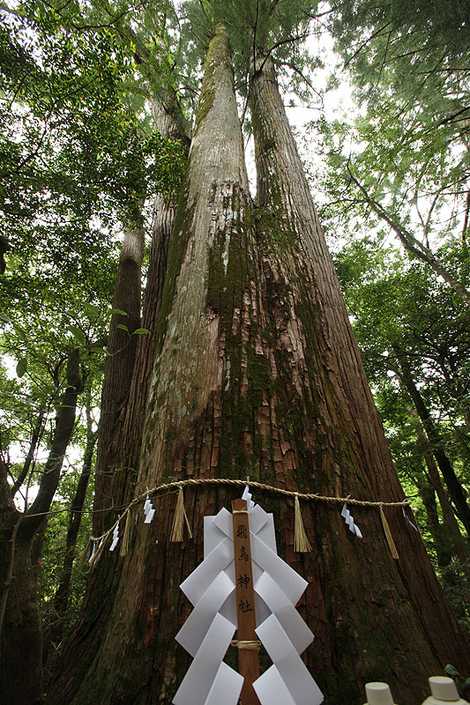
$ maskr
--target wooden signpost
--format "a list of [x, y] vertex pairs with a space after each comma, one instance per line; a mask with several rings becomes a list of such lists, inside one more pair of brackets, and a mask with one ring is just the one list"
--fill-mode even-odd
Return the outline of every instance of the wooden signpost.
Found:
[[253, 682], [258, 678], [260, 673], [259, 660], [259, 643], [256, 635], [255, 598], [253, 581], [248, 510], [246, 501], [240, 499], [232, 501], [234, 557], [236, 584], [237, 630], [237, 641], [239, 660], [239, 672], [245, 679], [240, 698], [240, 705], [260, 705], [259, 700], [252, 686]]

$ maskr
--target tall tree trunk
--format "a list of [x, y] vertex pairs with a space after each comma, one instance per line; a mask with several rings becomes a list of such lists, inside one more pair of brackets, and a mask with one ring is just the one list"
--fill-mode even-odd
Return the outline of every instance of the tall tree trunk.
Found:
[[[100, 534], [109, 521], [113, 521], [116, 513], [103, 511], [121, 505], [133, 490], [136, 481], [149, 379], [153, 367], [156, 335], [156, 327], [165, 274], [169, 239], [174, 220], [176, 204], [174, 198], [158, 194], [155, 201], [149, 266], [142, 315], [142, 327], [150, 331], [149, 335], [137, 336], [134, 346], [125, 359], [117, 359], [113, 364], [125, 370], [126, 381], [123, 387], [121, 380], [121, 403], [112, 418], [112, 432], [108, 426], [100, 428], [96, 474], [100, 476], [99, 484], [95, 491], [95, 510], [93, 522], [94, 534]], [[161, 100], [152, 101], [153, 124], [163, 137], [178, 140], [188, 146], [188, 136], [183, 132], [184, 121], [179, 112], [179, 107], [174, 93], [170, 92]], [[135, 310], [138, 302], [140, 317], [140, 283], [141, 275], [139, 266], [139, 271], [133, 282], [134, 286], [125, 293]], [[103, 400], [108, 389], [110, 398], [116, 394], [111, 362], [105, 373]], [[118, 276], [115, 293], [116, 299], [123, 276]], [[106, 454], [99, 455], [101, 446], [106, 447]]]
[[458, 515], [464, 526], [467, 534], [470, 539], [470, 506], [467, 500], [467, 494], [456, 474], [452, 464], [446, 452], [438, 430], [420, 392], [415, 383], [411, 371], [404, 355], [395, 349], [398, 364], [400, 368], [399, 376], [415, 407], [431, 445], [432, 451], [441, 472]]
[[[132, 378], [138, 340], [139, 336], [133, 335], [133, 331], [141, 326], [141, 270], [144, 248], [144, 233], [141, 223], [134, 228], [125, 231], [119, 263], [113, 298], [113, 310], [107, 347], [107, 353], [101, 402], [101, 412], [97, 452], [93, 524], [95, 533], [100, 533], [103, 529], [106, 509], [113, 508], [112, 485], [116, 468], [115, 447], [119, 444], [121, 428], [118, 420], [126, 405]], [[126, 326], [127, 330], [121, 327]]]
[[96, 443], [97, 433], [93, 428], [93, 420], [91, 412], [91, 391], [89, 387], [86, 405], [86, 439], [81, 472], [71, 504], [66, 540], [64, 560], [59, 583], [54, 599], [54, 624], [47, 637], [48, 646], [56, 646], [62, 639], [69, 601], [73, 567], [76, 554], [76, 547], [82, 519], [82, 514], [92, 469], [93, 457]]
[[[108, 446], [107, 461], [109, 465], [103, 469], [106, 478], [108, 502], [115, 507], [120, 507], [131, 498], [137, 478], [148, 390], [154, 362], [158, 323], [170, 238], [176, 211], [176, 198], [157, 195], [155, 204], [149, 267], [143, 303], [142, 326], [150, 331], [149, 335], [138, 336], [132, 377], [126, 403], [119, 416]], [[117, 553], [106, 552], [89, 576], [87, 588], [79, 622], [74, 631], [63, 647], [57, 670], [59, 674], [65, 668], [71, 689], [81, 683], [100, 646], [113, 605], [114, 596], [119, 582], [121, 564]], [[163, 137], [178, 140], [189, 147], [187, 134], [181, 132], [184, 122], [178, 113], [178, 106], [174, 95], [166, 95], [163, 108], [156, 102], [152, 105], [155, 127]], [[116, 519], [116, 510], [99, 511], [100, 517], [95, 523], [94, 530], [95, 536]]]
[[58, 484], [66, 450], [72, 436], [75, 420], [77, 399], [81, 389], [81, 382], [78, 350], [71, 350], [67, 363], [67, 385], [57, 409], [53, 437], [36, 498], [27, 512], [22, 514], [10, 506], [8, 511], [16, 514], [15, 531], [11, 533], [6, 544], [2, 546], [2, 561], [8, 565], [9, 578], [7, 587], [6, 606], [1, 635], [0, 678], [0, 691], [5, 702], [17, 705], [36, 705], [43, 702], [42, 663], [42, 633], [38, 602], [38, 575], [39, 567], [34, 550], [34, 543], [46, 522], [48, 512]]
[[[253, 76], [250, 96], [258, 178], [258, 228], [271, 263], [272, 302], [278, 337], [291, 360], [283, 376], [293, 375], [292, 357], [298, 370], [289, 384], [284, 380], [283, 387], [291, 392], [289, 401], [282, 410], [292, 422], [282, 428], [284, 447], [295, 449], [290, 481], [300, 487], [307, 485], [316, 492], [390, 499], [403, 497], [374, 405], [337, 281], [277, 85], [271, 60], [260, 59]], [[378, 537], [382, 535], [378, 513], [368, 511], [360, 515], [365, 536], [377, 539], [363, 544], [361, 552], [354, 550], [344, 532], [338, 528], [338, 535], [306, 557], [303, 571], [316, 586], [307, 593], [306, 608], [322, 649], [309, 649], [306, 662], [318, 675], [330, 702], [343, 703], [360, 698], [362, 683], [371, 677], [389, 681], [398, 700], [406, 704], [418, 701], [424, 693], [427, 674], [447, 662], [452, 654], [464, 661], [464, 648], [455, 647], [456, 632], [419, 536], [405, 525], [400, 511], [390, 513], [389, 519], [400, 554], [400, 563], [391, 562]], [[316, 507], [311, 520], [317, 537], [331, 537], [339, 517]], [[278, 351], [279, 369], [284, 360]]]
[[[257, 211], [257, 233], [249, 196], [228, 45], [224, 30], [219, 26], [209, 48], [190, 158], [186, 199], [178, 213], [169, 252], [167, 273], [157, 327], [157, 354], [149, 393], [137, 493], [173, 477], [252, 477], [288, 488], [387, 500], [403, 498], [368, 387], [333, 268], [323, 240], [275, 83], [262, 72], [253, 83], [252, 92], [262, 208]], [[398, 511], [389, 517], [402, 558], [399, 564], [389, 558], [377, 511], [357, 511], [366, 539], [353, 543], [336, 508], [321, 504], [303, 514], [315, 548], [306, 556], [293, 553], [293, 511], [287, 502], [266, 497], [262, 504], [276, 512], [281, 554], [312, 583], [302, 608], [318, 637], [307, 659], [332, 704], [343, 705], [361, 697], [364, 681], [384, 677], [392, 682], [404, 705], [410, 705], [424, 694], [428, 674], [449, 660], [465, 666], [465, 656], [419, 537], [407, 527]], [[135, 521], [129, 552], [123, 561], [117, 596], [101, 648], [80, 684], [70, 679], [70, 670], [65, 666], [50, 695], [50, 704], [169, 705], [188, 662], [173, 637], [190, 609], [177, 587], [202, 558], [203, 516], [230, 502], [233, 490], [204, 488], [187, 490], [186, 503], [195, 538], [184, 545], [169, 543], [175, 497], [161, 497], [157, 503], [157, 520], [149, 526]], [[269, 200], [271, 192], [278, 197], [274, 208]]]
[[465, 567], [470, 554], [470, 547], [462, 535], [457, 521], [447, 492], [443, 484], [429, 441], [419, 420], [417, 420], [417, 433], [418, 443], [424, 458], [430, 482], [438, 498], [441, 509], [444, 522], [442, 539], [452, 554], [456, 556]]
[[427, 528], [431, 536], [437, 559], [438, 565], [442, 567], [448, 566], [452, 558], [452, 554], [449, 550], [448, 544], [444, 541], [443, 526], [440, 524], [436, 501], [436, 492], [427, 475], [424, 474], [417, 479], [417, 483], [418, 491], [425, 509]]
[[[151, 459], [161, 436], [165, 437], [173, 449], [178, 445], [198, 474], [216, 475], [221, 433], [221, 396], [227, 380], [221, 378], [223, 371], [222, 338], [231, 336], [225, 329], [236, 306], [240, 316], [252, 246], [250, 229], [243, 226], [242, 215], [249, 201], [243, 154], [243, 146], [233, 90], [232, 75], [225, 36], [219, 32], [211, 44], [196, 131], [192, 143], [187, 188], [173, 232], [161, 306], [156, 327], [158, 356], [152, 380], [148, 407], [152, 411], [146, 422], [139, 486], [153, 485], [178, 469], [170, 457], [166, 466]], [[179, 675], [172, 668], [175, 652], [173, 637], [181, 600], [176, 590], [182, 576], [200, 555], [200, 533], [197, 544], [192, 544], [182, 567], [183, 548], [169, 543], [162, 533], [159, 545], [155, 544], [156, 523], [168, 535], [173, 507], [173, 497], [168, 497], [158, 508], [158, 520], [137, 536], [139, 548], [132, 551], [133, 556], [140, 554], [141, 569], [125, 561], [116, 603], [103, 646], [75, 696], [75, 702], [86, 702], [91, 694], [89, 685], [97, 686], [93, 697], [108, 703], [127, 702], [136, 696], [140, 683], [149, 682], [139, 701], [146, 702], [148, 697], [168, 702]], [[121, 682], [111, 685], [109, 666], [116, 656], [114, 632], [133, 634], [136, 628], [143, 631], [145, 643], [131, 639]], [[238, 391], [241, 383], [240, 322], [231, 347], [239, 362], [233, 365], [234, 385]], [[63, 702], [64, 696], [71, 701], [73, 694], [67, 688], [69, 674], [66, 669], [52, 693], [52, 702]], [[166, 433], [174, 413], [183, 415], [177, 434]], [[228, 281], [234, 279], [224, 297], [222, 285], [215, 279], [210, 285], [207, 278], [220, 276]], [[201, 493], [198, 517], [215, 497]], [[169, 657], [152, 666], [154, 652], [164, 654], [167, 649]], [[140, 607], [122, 607], [131, 594]], [[225, 249], [230, 262], [227, 272], [223, 264]], [[142, 571], [144, 564], [148, 572], [147, 588]], [[178, 406], [167, 411], [166, 404]]]

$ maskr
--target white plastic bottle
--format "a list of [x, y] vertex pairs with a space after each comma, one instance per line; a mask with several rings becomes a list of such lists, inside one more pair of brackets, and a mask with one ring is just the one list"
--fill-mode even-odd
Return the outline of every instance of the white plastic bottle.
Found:
[[392, 696], [390, 688], [387, 683], [377, 682], [369, 682], [365, 686], [367, 701], [366, 705], [395, 705]]
[[455, 683], [451, 678], [442, 676], [434, 676], [429, 678], [429, 682], [432, 695], [427, 698], [422, 705], [445, 705], [449, 703], [453, 703], [453, 705], [468, 705], [467, 701], [460, 698]]

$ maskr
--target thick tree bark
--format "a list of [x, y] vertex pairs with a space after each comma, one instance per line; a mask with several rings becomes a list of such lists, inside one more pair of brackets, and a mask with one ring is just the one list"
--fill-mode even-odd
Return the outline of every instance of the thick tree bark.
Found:
[[[126, 402], [117, 418], [107, 451], [108, 466], [104, 469], [108, 506], [121, 507], [131, 498], [137, 478], [144, 423], [148, 389], [154, 362], [158, 321], [167, 262], [168, 248], [176, 210], [176, 198], [157, 195], [155, 205], [149, 266], [143, 303], [142, 326], [150, 331], [149, 335], [138, 336], [131, 382]], [[105, 552], [102, 558], [90, 574], [80, 620], [71, 636], [63, 646], [62, 653], [57, 669], [59, 674], [66, 668], [69, 687], [73, 688], [79, 685], [99, 649], [112, 608], [116, 589], [119, 582], [121, 564], [117, 553]], [[182, 130], [185, 122], [179, 115], [177, 102], [174, 95], [166, 95], [162, 107], [156, 101], [152, 107], [155, 126], [162, 136], [180, 141], [188, 146], [188, 137]], [[116, 519], [116, 510], [99, 511], [99, 517], [95, 516], [94, 535], [98, 534]]]
[[[252, 83], [252, 106], [257, 152], [260, 205], [255, 218], [251, 207], [227, 41], [221, 26], [210, 43], [192, 147], [185, 201], [178, 213], [170, 247], [162, 303], [157, 324], [156, 357], [148, 401], [137, 493], [173, 477], [252, 477], [287, 488], [386, 500], [403, 498], [373, 403], [336, 279], [272, 74], [260, 72]], [[357, 519], [366, 536], [362, 542], [352, 540], [335, 506], [321, 505], [304, 509], [304, 519], [315, 548], [305, 556], [293, 553], [293, 506], [266, 495], [262, 504], [276, 513], [280, 553], [311, 582], [301, 609], [318, 636], [306, 659], [332, 704], [344, 705], [360, 698], [365, 680], [389, 679], [403, 705], [413, 705], [425, 692], [427, 675], [450, 660], [465, 668], [465, 652], [443, 600], [420, 538], [403, 521], [400, 511], [388, 513], [401, 557], [400, 563], [390, 560], [377, 511], [357, 509]], [[128, 705], [169, 705], [189, 660], [173, 639], [190, 608], [177, 587], [202, 558], [203, 516], [229, 503], [234, 491], [203, 488], [186, 491], [186, 504], [195, 539], [182, 545], [169, 543], [175, 497], [161, 497], [157, 502], [157, 520], [149, 526], [134, 520], [129, 553], [124, 557], [116, 599], [99, 652], [78, 685], [66, 664], [50, 695], [51, 705]]]
[[66, 450], [72, 436], [75, 420], [77, 399], [81, 389], [81, 382], [78, 350], [72, 350], [69, 354], [67, 364], [67, 384], [56, 413], [55, 428], [48, 456], [41, 479], [36, 499], [26, 513], [22, 514], [11, 505], [7, 506], [10, 528], [15, 515], [13, 527], [2, 546], [1, 564], [7, 566], [6, 606], [1, 635], [0, 679], [0, 691], [5, 702], [17, 705], [36, 705], [43, 701], [42, 665], [42, 634], [38, 603], [38, 575], [39, 565], [34, 550], [34, 543], [46, 522], [48, 512], [58, 484]]
[[[222, 339], [228, 336], [228, 317], [236, 306], [240, 317], [252, 246], [250, 229], [244, 226], [243, 217], [249, 198], [243, 155], [243, 147], [225, 38], [219, 33], [211, 44], [196, 131], [192, 142], [187, 188], [172, 235], [162, 305], [158, 312], [156, 348], [159, 353], [152, 381], [145, 432], [139, 486], [153, 485], [163, 477], [178, 470], [170, 456], [168, 467], [152, 459], [155, 451], [165, 435], [173, 450], [177, 445], [196, 469], [201, 463], [203, 475], [216, 474], [218, 450], [215, 445], [211, 456], [212, 434], [215, 444], [220, 445], [221, 429], [221, 393], [228, 380], [222, 380], [223, 370]], [[139, 567], [125, 560], [117, 599], [104, 643], [90, 670], [82, 680], [74, 702], [86, 702], [91, 696], [90, 684], [94, 692], [93, 697], [109, 703], [128, 702], [137, 697], [142, 702], [169, 701], [179, 675], [172, 667], [176, 651], [173, 639], [178, 609], [183, 604], [176, 588], [182, 575], [200, 555], [200, 540], [190, 548], [185, 565], [181, 567], [182, 546], [167, 543], [173, 507], [173, 497], [168, 497], [158, 508], [158, 520], [137, 537], [140, 547], [131, 551], [134, 557], [140, 554]], [[126, 668], [120, 667], [122, 680], [117, 682], [109, 667], [115, 656], [115, 633], [134, 634], [135, 628], [143, 633], [137, 644], [126, 637]], [[52, 694], [52, 702], [61, 702], [73, 695], [67, 688], [70, 673], [64, 672]], [[216, 279], [210, 285], [207, 279], [220, 274], [224, 279], [233, 276], [236, 281], [227, 291], [225, 303], [223, 289]], [[182, 414], [177, 437], [169, 429], [174, 414]], [[198, 514], [199, 518], [213, 498], [202, 493]], [[152, 665], [155, 652], [163, 656], [168, 648], [168, 658]], [[236, 374], [236, 390], [241, 383], [241, 362], [239, 358]], [[155, 544], [156, 525], [168, 536], [161, 535], [159, 545]], [[241, 335], [240, 322], [235, 335], [238, 344]], [[228, 310], [222, 327], [223, 303]], [[133, 606], [123, 606], [132, 595]], [[145, 566], [149, 572], [146, 579], [141, 572]], [[144, 681], [148, 686], [138, 695]]]
[[[139, 336], [133, 335], [133, 331], [141, 326], [141, 270], [144, 248], [144, 232], [142, 226], [125, 231], [113, 297], [113, 307], [115, 311], [112, 316], [107, 347], [107, 353], [101, 402], [101, 410], [95, 474], [96, 478], [94, 505], [94, 532], [101, 533], [104, 525], [105, 510], [113, 506], [112, 487], [117, 461], [115, 449], [119, 443], [121, 428], [118, 420], [127, 402], [131, 382]], [[127, 330], [119, 326], [127, 326]]]
[[[277, 266], [272, 271], [280, 340], [283, 331], [290, 357], [303, 358], [299, 366], [301, 371], [290, 385], [292, 397], [285, 411], [297, 417], [293, 433], [284, 425], [284, 443], [297, 449], [292, 475], [299, 486], [306, 484], [323, 494], [340, 493], [394, 500], [403, 496], [374, 406], [337, 281], [289, 126], [270, 61], [261, 60], [251, 83], [251, 104], [258, 176], [259, 231], [264, 235], [266, 250]], [[306, 659], [324, 687], [330, 702], [347, 702], [360, 697], [362, 683], [372, 676], [389, 681], [398, 701], [411, 704], [423, 696], [427, 674], [453, 658], [464, 660], [464, 649], [455, 648], [456, 632], [419, 536], [405, 525], [400, 512], [390, 512], [389, 520], [400, 555], [399, 564], [389, 561], [381, 541], [363, 543], [360, 551], [355, 551], [340, 530], [326, 550], [324, 545], [305, 560], [304, 574], [312, 577], [315, 588], [307, 592], [306, 606], [321, 649], [309, 649]], [[337, 517], [316, 508], [313, 519], [318, 537], [331, 536]], [[378, 515], [369, 511], [360, 516], [365, 536], [382, 536]]]
[[452, 464], [446, 452], [438, 430], [420, 392], [415, 383], [405, 356], [395, 351], [400, 369], [399, 376], [414, 405], [429, 440], [432, 451], [445, 482], [451, 498], [454, 504], [456, 512], [465, 528], [467, 534], [470, 539], [470, 506], [467, 500], [467, 495], [455, 472]]

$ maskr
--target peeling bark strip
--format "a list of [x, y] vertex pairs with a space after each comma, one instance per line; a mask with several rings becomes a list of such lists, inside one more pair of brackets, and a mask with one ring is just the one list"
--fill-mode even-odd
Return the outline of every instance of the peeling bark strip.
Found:
[[[294, 491], [394, 500], [403, 498], [362, 368], [333, 267], [322, 236], [272, 72], [267, 69], [255, 77], [251, 92], [259, 177], [260, 208], [253, 210], [249, 196], [228, 45], [223, 27], [219, 27], [209, 46], [185, 193], [178, 211], [170, 245], [164, 288], [157, 323], [156, 358], [150, 388], [136, 494], [167, 481], [195, 477], [247, 477]], [[399, 510], [390, 511], [388, 519], [402, 559], [391, 561], [378, 512], [358, 510], [365, 540], [353, 544], [336, 507], [327, 505], [304, 508], [304, 525], [313, 545], [312, 553], [295, 554], [291, 506], [278, 497], [268, 497], [265, 508], [276, 513], [280, 554], [311, 583], [300, 608], [321, 644], [307, 653], [308, 664], [316, 674], [330, 705], [348, 705], [359, 698], [364, 682], [386, 677], [399, 694], [402, 705], [413, 705], [423, 697], [428, 674], [449, 660], [464, 669], [466, 657], [415, 530], [410, 532]], [[200, 487], [187, 495], [186, 506], [195, 540], [177, 545], [169, 542], [175, 498], [162, 496], [156, 523], [136, 523], [122, 567], [116, 599], [95, 659], [72, 681], [67, 663], [47, 702], [52, 705], [169, 705], [189, 661], [173, 638], [191, 609], [178, 587], [203, 555], [203, 518], [240, 494], [227, 488]]]

